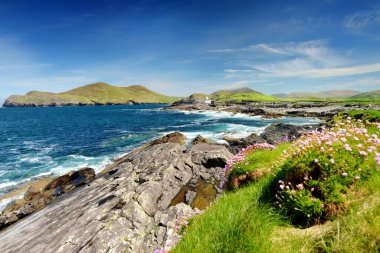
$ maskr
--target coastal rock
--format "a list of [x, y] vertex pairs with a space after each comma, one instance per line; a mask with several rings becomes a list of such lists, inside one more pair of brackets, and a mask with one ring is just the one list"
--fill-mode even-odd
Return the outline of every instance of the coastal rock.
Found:
[[308, 132], [313, 129], [315, 129], [319, 127], [319, 125], [299, 126], [292, 125], [288, 124], [280, 123], [278, 124], [273, 124], [267, 127], [264, 131], [260, 136], [263, 139], [267, 142], [271, 144], [275, 144], [278, 142], [280, 142], [285, 139], [293, 139], [298, 137], [304, 133]]
[[70, 177], [69, 183], [75, 186], [76, 187], [87, 184], [94, 180], [95, 176], [95, 171], [91, 168], [86, 167], [74, 172], [74, 173], [71, 174]]
[[27, 189], [22, 200], [17, 200], [12, 202], [5, 208], [0, 216], [0, 229], [10, 225], [18, 220], [39, 210], [45, 207], [57, 197], [72, 190], [77, 187], [89, 183], [95, 179], [95, 171], [91, 168], [82, 168], [82, 169], [59, 176], [53, 179], [42, 189], [37, 188], [36, 186], [32, 186]]
[[194, 145], [199, 144], [216, 144], [214, 143], [210, 140], [200, 135], [197, 135], [191, 143]]
[[247, 137], [238, 139], [230, 138], [225, 138], [224, 140], [228, 142], [229, 145], [227, 147], [230, 152], [234, 154], [237, 154], [241, 149], [246, 147], [250, 145], [253, 145], [257, 143], [263, 143], [267, 141], [262, 137], [254, 133], [253, 133]]
[[171, 143], [184, 144], [186, 139], [188, 139], [182, 133], [178, 132], [174, 132], [172, 133], [171, 133], [155, 140], [153, 141], [149, 144], [151, 146], [166, 143]]
[[103, 173], [99, 175], [88, 185], [69, 192], [58, 197], [45, 208], [22, 219], [7, 229], [0, 232], [0, 248], [4, 252], [151, 252], [157, 248], [162, 248], [168, 240], [174, 243], [179, 240], [176, 234], [176, 220], [196, 210], [195, 207], [204, 208], [223, 191], [218, 187], [223, 168], [232, 155], [223, 145], [196, 144], [188, 147], [174, 142], [182, 142], [183, 138], [179, 133], [163, 139], [169, 143], [153, 142], [119, 159]]

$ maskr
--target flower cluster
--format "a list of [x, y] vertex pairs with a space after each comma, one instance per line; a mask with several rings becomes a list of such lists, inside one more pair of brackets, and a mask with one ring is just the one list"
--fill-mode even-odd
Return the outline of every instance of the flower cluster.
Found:
[[223, 170], [222, 180], [221, 183], [220, 187], [223, 189], [226, 185], [228, 180], [228, 176], [231, 172], [234, 169], [240, 166], [245, 163], [246, 163], [246, 156], [250, 154], [256, 150], [263, 149], [274, 149], [275, 147], [276, 146], [266, 143], [256, 143], [258, 144], [251, 145], [247, 147], [242, 149], [238, 154], [228, 161]]
[[294, 141], [297, 137], [294, 135], [290, 136], [290, 138], [287, 134], [286, 136], [279, 140], [275, 141], [275, 144], [278, 145], [280, 144]]
[[377, 171], [380, 164], [380, 124], [376, 123], [363, 122], [359, 120], [348, 119], [337, 122], [332, 128], [328, 129], [323, 128], [319, 131], [313, 131], [309, 134], [303, 136], [293, 144], [290, 150], [291, 156], [282, 168], [282, 173], [277, 183], [277, 206], [284, 210], [294, 219], [301, 220], [307, 223], [314, 223], [332, 216], [336, 214], [338, 210], [342, 209], [346, 193], [351, 190], [351, 186], [360, 181], [364, 181], [368, 179]]

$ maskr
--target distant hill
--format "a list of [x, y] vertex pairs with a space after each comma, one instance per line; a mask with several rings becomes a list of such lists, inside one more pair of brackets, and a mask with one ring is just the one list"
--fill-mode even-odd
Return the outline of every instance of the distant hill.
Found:
[[7, 98], [4, 104], [5, 107], [21, 107], [44, 106], [60, 106], [83, 105], [96, 105], [117, 104], [140, 103], [170, 103], [179, 99], [179, 98], [162, 95], [152, 91], [143, 86], [137, 85], [124, 87], [113, 86], [109, 84], [101, 82], [87, 85], [61, 93], [54, 93], [34, 91], [30, 92], [23, 96], [17, 95], [13, 95]]
[[354, 96], [351, 98], [357, 99], [374, 100], [380, 100], [380, 90], [374, 90], [374, 91], [362, 93]]
[[249, 88], [243, 88], [228, 90], [220, 90], [213, 93], [209, 95], [210, 94], [195, 93], [177, 102], [178, 105], [185, 104], [200, 103], [198, 102], [204, 103], [206, 97], [213, 101], [217, 103], [230, 102], [254, 101], [273, 101], [277, 100], [277, 98], [258, 92]]
[[295, 92], [291, 93], [273, 94], [274, 97], [281, 98], [312, 98], [310, 97], [317, 98], [347, 98], [360, 94], [361, 92], [353, 90], [326, 90], [328, 91], [314, 92]]
[[235, 89], [229, 90], [220, 90], [215, 92], [211, 94], [211, 99], [215, 101], [216, 102], [223, 102], [232, 101], [236, 102], [247, 101], [274, 101], [278, 99], [274, 97], [269, 95], [266, 95], [262, 93], [249, 88], [244, 87], [242, 88]]

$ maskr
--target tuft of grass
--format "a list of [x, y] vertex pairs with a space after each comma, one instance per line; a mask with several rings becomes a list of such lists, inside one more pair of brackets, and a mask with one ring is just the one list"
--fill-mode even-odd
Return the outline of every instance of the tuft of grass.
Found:
[[275, 227], [283, 223], [280, 216], [273, 211], [269, 205], [260, 203], [259, 199], [262, 192], [269, 180], [265, 179], [256, 184], [246, 187], [235, 193], [231, 192], [218, 199], [204, 214], [195, 218], [186, 232], [186, 235], [175, 248], [172, 252], [200, 252], [204, 253], [209, 252], [268, 252], [273, 251], [273, 244], [268, 240], [268, 236], [274, 231]]

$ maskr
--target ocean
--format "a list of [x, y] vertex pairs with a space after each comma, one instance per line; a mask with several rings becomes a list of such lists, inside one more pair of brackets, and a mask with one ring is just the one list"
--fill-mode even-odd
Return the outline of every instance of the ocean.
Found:
[[300, 125], [305, 124], [318, 123], [320, 120], [309, 118], [294, 118], [288, 117], [277, 119], [263, 119], [240, 114], [234, 115], [224, 112], [190, 112], [161, 110], [165, 105], [127, 105], [123, 106], [64, 107], [36, 108], [0, 108], [0, 197], [21, 184], [42, 176], [58, 175], [87, 166], [94, 168], [97, 172], [115, 159], [154, 138], [175, 131], [180, 131], [188, 137], [189, 141], [198, 134], [223, 144], [223, 137], [244, 137], [253, 132], [259, 132], [271, 124], [282, 122]]

